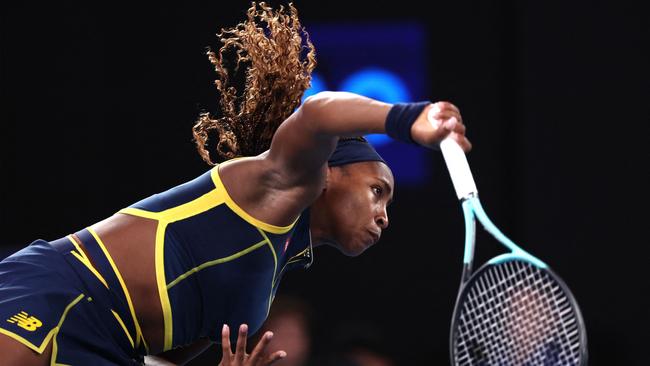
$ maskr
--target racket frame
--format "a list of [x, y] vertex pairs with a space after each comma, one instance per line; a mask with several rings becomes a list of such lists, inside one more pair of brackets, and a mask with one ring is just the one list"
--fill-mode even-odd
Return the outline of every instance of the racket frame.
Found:
[[[473, 280], [479, 278], [481, 273], [490, 267], [510, 261], [521, 261], [526, 262], [548, 273], [551, 278], [557, 282], [570, 303], [571, 307], [575, 314], [580, 336], [580, 357], [581, 365], [588, 365], [588, 359], [586, 331], [580, 309], [574, 296], [564, 281], [549, 268], [545, 263], [524, 250], [502, 233], [490, 219], [485, 212], [478, 197], [478, 192], [465, 153], [453, 139], [448, 137], [439, 144], [455, 190], [462, 207], [465, 225], [465, 243], [463, 259], [463, 268], [460, 289], [457, 296], [451, 323], [450, 346], [451, 364], [455, 364], [454, 340], [457, 327], [455, 325], [460, 315], [460, 306], [467, 295], [466, 288], [472, 284]], [[476, 220], [498, 241], [511, 252], [496, 256], [485, 263], [473, 274], [472, 270], [476, 240]], [[433, 107], [429, 109], [428, 116], [429, 121], [435, 126], [433, 115], [436, 111]]]

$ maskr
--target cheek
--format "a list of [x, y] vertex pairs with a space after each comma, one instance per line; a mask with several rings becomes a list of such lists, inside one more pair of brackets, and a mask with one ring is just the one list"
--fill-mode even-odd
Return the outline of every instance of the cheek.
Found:
[[341, 198], [338, 203], [338, 213], [350, 222], [359, 221], [363, 220], [371, 210], [371, 204], [367, 196], [362, 193], [355, 193], [351, 192]]
[[355, 211], [354, 205], [348, 200], [341, 200], [334, 209], [333, 213], [332, 218], [336, 224], [337, 232], [339, 235], [347, 232], [354, 224], [356, 216], [354, 213]]
[[355, 203], [354, 195], [347, 192], [342, 192], [336, 196], [336, 199], [329, 202], [328, 216], [330, 221], [334, 224], [333, 229], [338, 240], [346, 239], [350, 231], [353, 231], [357, 221], [358, 221], [358, 213], [359, 209], [357, 201]]
[[346, 233], [348, 236], [353, 235], [358, 235], [359, 231], [370, 224], [374, 220], [373, 209], [373, 204], [369, 196], [362, 193], [348, 195], [345, 199], [340, 201], [340, 210], [336, 213], [338, 214], [337, 218], [339, 226], [339, 232]]

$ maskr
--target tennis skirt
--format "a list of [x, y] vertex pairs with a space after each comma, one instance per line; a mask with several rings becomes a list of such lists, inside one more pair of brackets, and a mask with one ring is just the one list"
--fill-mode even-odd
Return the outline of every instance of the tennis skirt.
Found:
[[130, 310], [124, 291], [112, 268], [110, 259], [86, 229], [77, 233], [92, 259], [92, 263], [70, 236], [50, 242], [38, 240], [0, 262], [0, 332], [40, 354], [52, 343], [52, 364], [105, 366], [103, 365], [143, 365], [143, 357], [146, 352], [144, 341], [140, 342], [135, 327], [135, 317]]

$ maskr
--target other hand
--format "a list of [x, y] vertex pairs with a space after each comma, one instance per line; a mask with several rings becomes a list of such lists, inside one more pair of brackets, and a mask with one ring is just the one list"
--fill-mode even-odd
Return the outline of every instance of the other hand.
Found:
[[230, 331], [228, 326], [224, 324], [222, 331], [222, 349], [223, 355], [219, 366], [263, 366], [270, 365], [282, 358], [286, 357], [286, 351], [278, 351], [271, 353], [266, 349], [273, 335], [272, 331], [266, 332], [250, 354], [246, 354], [246, 345], [248, 328], [246, 324], [242, 324], [239, 329], [238, 339], [235, 352], [233, 355], [230, 340]]

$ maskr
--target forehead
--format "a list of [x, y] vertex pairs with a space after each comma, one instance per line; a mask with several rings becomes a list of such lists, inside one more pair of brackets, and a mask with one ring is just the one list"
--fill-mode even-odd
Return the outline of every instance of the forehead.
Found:
[[383, 180], [389, 184], [391, 188], [394, 187], [394, 178], [391, 169], [385, 164], [381, 162], [373, 161], [367, 162], [362, 162], [345, 165], [346, 172], [358, 178], [364, 177]]

